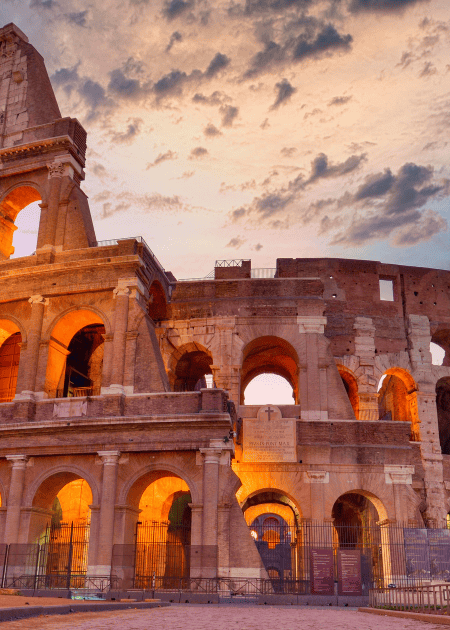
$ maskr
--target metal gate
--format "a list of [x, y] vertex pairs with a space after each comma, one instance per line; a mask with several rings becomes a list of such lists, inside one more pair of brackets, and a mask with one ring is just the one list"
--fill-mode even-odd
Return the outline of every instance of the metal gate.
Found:
[[190, 539], [191, 531], [190, 524], [175, 524], [168, 522], [148, 522], [137, 524], [135, 554], [135, 588], [168, 588], [174, 586], [178, 587], [181, 578], [188, 578], [190, 567]]

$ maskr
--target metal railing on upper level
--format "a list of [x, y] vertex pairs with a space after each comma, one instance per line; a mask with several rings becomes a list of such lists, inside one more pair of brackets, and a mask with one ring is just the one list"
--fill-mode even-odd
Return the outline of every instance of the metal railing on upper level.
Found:
[[143, 245], [147, 251], [147, 253], [153, 261], [156, 266], [165, 274], [165, 269], [155, 255], [142, 236], [131, 236], [127, 237], [118, 239], [112, 239], [100, 241], [97, 242], [97, 247], [102, 247], [106, 246], [117, 245], [120, 241], [129, 240], [135, 240]]
[[[251, 270], [251, 279], [270, 279], [275, 277], [276, 272], [276, 268], [255, 268]], [[189, 278], [177, 279], [177, 282], [198, 282], [208, 280], [214, 280], [215, 276], [215, 271], [213, 270], [204, 277], [200, 278]], [[220, 262], [219, 260], [215, 262]], [[227, 260], [223, 262], [228, 262]]]

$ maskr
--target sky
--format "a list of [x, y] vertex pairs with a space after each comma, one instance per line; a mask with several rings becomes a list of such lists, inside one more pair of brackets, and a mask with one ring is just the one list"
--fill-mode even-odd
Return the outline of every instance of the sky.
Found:
[[[164, 267], [178, 278], [203, 277], [213, 270], [215, 260], [252, 258], [252, 267], [275, 267], [277, 257], [342, 257], [450, 269], [450, 171], [449, 148], [450, 111], [450, 5], [446, 0], [117, 0], [1, 0], [0, 23], [16, 22], [44, 58], [63, 116], [77, 117], [89, 134], [84, 190], [88, 194], [98, 240], [142, 235]], [[22, 238], [31, 237], [33, 210], [23, 217]]]

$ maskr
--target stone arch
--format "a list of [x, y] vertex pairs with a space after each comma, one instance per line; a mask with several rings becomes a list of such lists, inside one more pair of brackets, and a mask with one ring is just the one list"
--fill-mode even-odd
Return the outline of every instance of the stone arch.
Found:
[[337, 368], [340, 376], [342, 380], [346, 391], [354, 412], [356, 419], [359, 420], [359, 401], [358, 386], [358, 382], [355, 376], [351, 370], [341, 364], [337, 364]]
[[274, 335], [266, 335], [254, 339], [247, 344], [242, 351], [240, 404], [243, 404], [245, 388], [254, 377], [264, 373], [271, 373], [276, 374], [286, 379], [292, 387], [294, 396], [295, 404], [298, 404], [299, 395], [298, 390], [298, 355], [295, 349], [289, 342], [282, 338]]
[[357, 488], [346, 489], [336, 497], [330, 497], [328, 501], [328, 507], [324, 513], [329, 513], [330, 517], [333, 518], [333, 507], [341, 497], [345, 497], [349, 495], [359, 495], [370, 501], [376, 510], [380, 521], [384, 521], [389, 518], [389, 514], [384, 502], [376, 494], [369, 490], [356, 487]]
[[[89, 512], [89, 505], [98, 502], [98, 493], [96, 485], [85, 471], [78, 467], [72, 466], [59, 466], [45, 472], [33, 483], [25, 497], [25, 505], [31, 507], [31, 513], [28, 532], [28, 542], [36, 542], [41, 539], [50, 524], [52, 524], [51, 541], [61, 543], [60, 518], [69, 518], [73, 523], [74, 517], [71, 513], [70, 507], [66, 517], [62, 511], [58, 515], [58, 510], [62, 510], [58, 499], [65, 495], [68, 508], [73, 499], [70, 492], [76, 491], [78, 495], [79, 485], [75, 483], [81, 480], [87, 483], [87, 500], [84, 500], [84, 524], [82, 530], [77, 530], [81, 537], [80, 540], [87, 542], [89, 535]], [[81, 494], [74, 502], [82, 501]], [[71, 489], [67, 487], [74, 484], [78, 487]], [[55, 557], [56, 565], [60, 561]], [[52, 530], [56, 524], [56, 531]], [[68, 494], [63, 490], [69, 490]]]
[[[144, 486], [145, 481], [147, 478], [151, 480], [158, 478], [158, 474], [168, 472], [182, 479], [187, 485], [191, 493], [193, 503], [202, 503], [202, 498], [201, 491], [191, 477], [187, 475], [185, 470], [173, 464], [163, 461], [156, 462], [136, 472], [124, 485], [120, 491], [119, 496], [119, 503], [133, 506], [136, 502], [136, 497], [139, 492], [139, 488]], [[132, 499], [132, 503], [128, 502]]]
[[300, 524], [302, 517], [302, 511], [297, 501], [288, 493], [280, 489], [270, 487], [272, 488], [261, 488], [254, 491], [244, 497], [239, 497], [240, 506], [244, 514], [248, 508], [256, 505], [263, 504], [267, 505], [274, 504], [278, 504], [288, 506], [292, 511], [294, 520], [297, 526]]
[[211, 352], [204, 346], [197, 342], [189, 342], [176, 348], [172, 353], [169, 359], [169, 377], [173, 391], [192, 391], [199, 387], [206, 387], [206, 383], [204, 380], [205, 374], [212, 374], [211, 365], [213, 365], [213, 358]]
[[417, 410], [417, 402], [415, 396], [417, 389], [416, 382], [409, 372], [403, 368], [397, 367], [390, 367], [383, 374], [384, 378], [378, 393], [379, 418], [383, 420], [406, 421], [410, 422], [412, 427], [413, 433], [417, 430], [416, 421], [418, 417]]
[[49, 397], [62, 396], [92, 395], [100, 391], [102, 376], [104, 341], [103, 335], [110, 329], [108, 321], [97, 308], [81, 306], [83, 307], [69, 309], [55, 319], [48, 329], [44, 338], [48, 338], [48, 357], [44, 390]]
[[0, 403], [12, 401], [15, 397], [17, 385], [21, 348], [24, 338], [24, 329], [20, 322], [13, 317], [8, 319], [0, 319]]
[[162, 284], [158, 280], [154, 280], [151, 285], [149, 291], [148, 313], [153, 321], [158, 321], [167, 318], [167, 307], [168, 297]]
[[0, 211], [1, 215], [0, 226], [0, 259], [7, 259], [14, 253], [13, 240], [13, 236], [16, 229], [15, 222], [19, 212], [32, 203], [39, 200], [44, 200], [41, 189], [36, 183], [29, 181], [22, 181], [11, 186], [4, 194], [0, 202]]
[[450, 376], [439, 379], [436, 384], [436, 402], [438, 422], [439, 432], [439, 437], [442, 454], [450, 455]]

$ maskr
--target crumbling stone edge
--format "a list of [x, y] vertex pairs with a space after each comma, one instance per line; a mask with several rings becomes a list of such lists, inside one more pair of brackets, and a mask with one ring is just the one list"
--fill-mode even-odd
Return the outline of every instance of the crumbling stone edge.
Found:
[[450, 618], [443, 615], [430, 614], [426, 613], [419, 613], [403, 611], [398, 611], [382, 609], [368, 608], [359, 608], [358, 612], [370, 613], [371, 614], [389, 616], [427, 622], [429, 623], [445, 625], [450, 625]]

